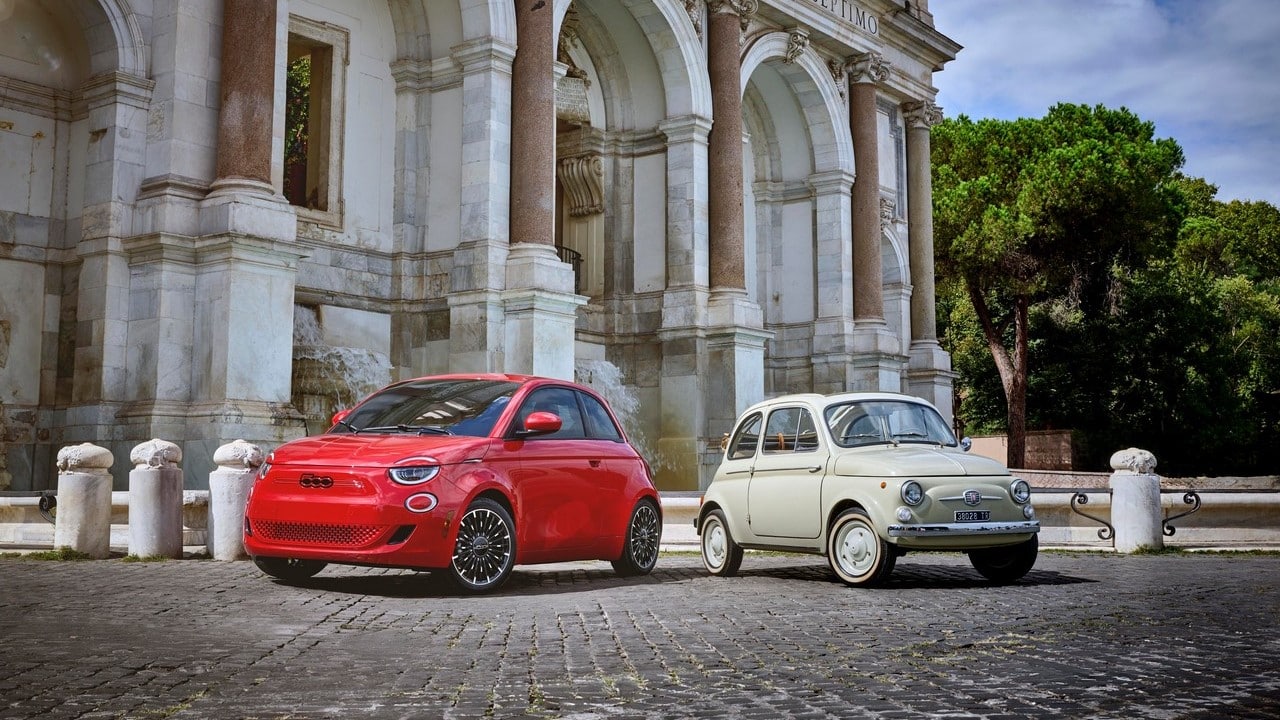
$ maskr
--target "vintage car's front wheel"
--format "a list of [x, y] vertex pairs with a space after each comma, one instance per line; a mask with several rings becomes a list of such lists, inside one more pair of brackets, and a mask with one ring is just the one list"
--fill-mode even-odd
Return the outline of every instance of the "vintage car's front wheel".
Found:
[[633, 576], [649, 574], [654, 568], [658, 558], [661, 533], [661, 520], [656, 506], [650, 499], [643, 499], [637, 503], [630, 517], [622, 556], [611, 563], [615, 571], [620, 576]]
[[256, 557], [254, 561], [255, 565], [266, 574], [285, 581], [301, 581], [312, 577], [328, 566], [325, 561], [283, 558]]
[[861, 508], [851, 508], [841, 513], [832, 524], [828, 537], [827, 557], [830, 565], [842, 582], [855, 586], [869, 586], [878, 583], [891, 573], [896, 559], [892, 549], [887, 542], [880, 537], [868, 515]]
[[743, 558], [743, 550], [732, 538], [721, 510], [717, 509], [712, 511], [702, 520], [700, 536], [701, 553], [704, 565], [711, 574], [724, 577], [736, 575]]
[[497, 589], [507, 580], [514, 566], [516, 547], [514, 523], [508, 511], [500, 504], [492, 499], [481, 497], [472, 502], [459, 521], [457, 538], [449, 570], [454, 582], [463, 590], [476, 593], [488, 592]]
[[997, 584], [1011, 583], [1025, 576], [1035, 564], [1038, 553], [1038, 538], [1033, 534], [1030, 539], [1016, 545], [978, 550], [968, 552], [970, 561], [974, 568], [987, 579]]

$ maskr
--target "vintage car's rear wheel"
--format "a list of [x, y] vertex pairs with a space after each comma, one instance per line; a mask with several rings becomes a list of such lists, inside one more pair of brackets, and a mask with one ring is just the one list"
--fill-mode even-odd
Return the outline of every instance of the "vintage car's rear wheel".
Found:
[[648, 575], [654, 568], [658, 559], [661, 530], [661, 520], [656, 506], [650, 499], [643, 499], [636, 504], [629, 521], [623, 553], [621, 557], [612, 563], [615, 572], [622, 576]]
[[498, 588], [507, 580], [514, 566], [516, 547], [514, 523], [508, 511], [496, 501], [482, 497], [473, 501], [459, 521], [457, 538], [449, 570], [454, 582], [463, 590], [475, 593], [489, 592]]
[[743, 558], [743, 550], [732, 538], [721, 510], [717, 509], [712, 511], [702, 520], [700, 536], [701, 553], [704, 565], [711, 574], [724, 577], [736, 575]]
[[254, 564], [265, 573], [273, 577], [287, 581], [301, 581], [312, 577], [328, 566], [325, 561], [284, 558], [254, 557]]
[[1017, 545], [970, 551], [968, 554], [973, 567], [986, 578], [996, 584], [1004, 584], [1011, 583], [1025, 576], [1035, 564], [1038, 553], [1038, 538], [1033, 534], [1030, 539]]
[[841, 513], [833, 523], [829, 533], [827, 553], [830, 566], [840, 579], [848, 585], [863, 586], [874, 585], [889, 575], [893, 568], [895, 557], [889, 544], [880, 537], [867, 514], [861, 508], [851, 508]]

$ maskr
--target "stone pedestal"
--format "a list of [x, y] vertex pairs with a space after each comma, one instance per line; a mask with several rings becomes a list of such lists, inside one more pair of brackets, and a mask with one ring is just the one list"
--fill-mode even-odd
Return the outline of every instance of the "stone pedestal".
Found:
[[236, 440], [218, 448], [213, 458], [218, 468], [209, 475], [210, 495], [206, 542], [207, 551], [214, 560], [227, 561], [247, 559], [243, 543], [244, 514], [249, 494], [254, 482], [257, 471], [263, 461], [263, 453], [259, 447], [243, 440]]
[[1153, 472], [1156, 464], [1155, 458], [1150, 452], [1133, 448], [1116, 452], [1110, 459], [1114, 471], [1109, 483], [1112, 492], [1111, 509], [1112, 524], [1115, 530], [1114, 545], [1117, 552], [1130, 553], [1140, 550], [1158, 550], [1163, 548], [1162, 516], [1159, 476]]
[[173, 443], [157, 439], [153, 439], [134, 448], [130, 458], [135, 466], [129, 477], [129, 554], [139, 557], [165, 557], [178, 559], [182, 557], [183, 523], [183, 473], [178, 465], [182, 457], [181, 450]]
[[100, 559], [109, 557], [110, 535], [112, 477], [109, 472], [113, 458], [109, 450], [87, 443], [60, 449], [57, 459], [59, 471], [57, 487], [58, 506], [55, 519], [54, 548], [67, 548]]
[[907, 378], [907, 392], [912, 395], [929, 401], [940, 411], [949, 426], [953, 426], [953, 384], [957, 374], [951, 370], [950, 355], [935, 341], [921, 341], [910, 344]]
[[577, 308], [586, 303], [586, 298], [574, 294], [574, 277], [572, 268], [559, 260], [553, 247], [542, 243], [519, 243], [512, 246], [507, 261], [507, 289], [503, 294], [506, 312], [505, 331], [505, 368], [507, 372], [530, 374], [572, 380], [574, 376], [574, 358], [576, 314]]

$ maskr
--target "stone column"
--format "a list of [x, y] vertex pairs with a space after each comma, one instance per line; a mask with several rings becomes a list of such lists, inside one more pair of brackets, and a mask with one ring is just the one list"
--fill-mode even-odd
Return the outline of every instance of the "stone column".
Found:
[[853, 187], [852, 251], [853, 261], [854, 358], [849, 381], [850, 390], [901, 391], [900, 363], [901, 342], [890, 330], [884, 316], [879, 157], [878, 153], [877, 86], [888, 78], [889, 64], [877, 53], [871, 52], [854, 56], [846, 67], [850, 84], [850, 119], [855, 158], [855, 179]]
[[218, 448], [213, 458], [218, 468], [209, 477], [210, 498], [209, 503], [206, 545], [208, 551], [213, 560], [228, 561], [244, 559], [248, 557], [243, 544], [244, 517], [249, 493], [253, 485], [257, 471], [263, 461], [263, 452], [258, 446], [242, 440], [236, 440]]
[[228, 438], [241, 437], [273, 445], [305, 434], [305, 419], [290, 405], [293, 343], [292, 334], [297, 263], [304, 253], [296, 247], [296, 213], [277, 188], [275, 126], [285, 63], [276, 62], [287, 46], [287, 14], [278, 13], [279, 0], [227, 0], [222, 13], [221, 101], [218, 118], [217, 176], [200, 208], [200, 235], [194, 245], [194, 298], [198, 298], [193, 333], [193, 382], [183, 454], [192, 460], [186, 467], [194, 483], [202, 483], [212, 468], [212, 453]]
[[907, 102], [902, 106], [907, 128], [908, 235], [911, 271], [911, 340], [909, 352], [908, 386], [911, 394], [927, 399], [939, 408], [950, 426], [953, 413], [952, 383], [955, 376], [951, 371], [950, 357], [938, 343], [936, 327], [936, 304], [932, 209], [930, 128], [942, 120], [941, 110], [930, 101]]
[[759, 8], [756, 0], [714, 0], [708, 4], [708, 68], [712, 95], [713, 123], [709, 138], [709, 270], [710, 292], [706, 335], [709, 373], [703, 381], [707, 420], [701, 451], [700, 486], [708, 484], [720, 457], [713, 439], [730, 430], [740, 411], [764, 398], [764, 345], [773, 334], [764, 332], [761, 307], [750, 299], [746, 290], [741, 57], [743, 38], [751, 15]]
[[113, 457], [109, 450], [89, 443], [65, 447], [58, 452], [57, 510], [55, 518], [54, 549], [67, 548], [100, 559], [108, 557], [110, 553], [110, 523], [112, 511], [112, 477], [110, 473]]
[[1130, 553], [1145, 549], [1163, 549], [1163, 519], [1160, 495], [1160, 478], [1153, 472], [1157, 461], [1150, 452], [1134, 448], [1115, 452], [1109, 461], [1114, 471], [1108, 485], [1112, 488], [1111, 519], [1115, 530], [1114, 545], [1117, 552]]
[[183, 536], [183, 474], [178, 464], [182, 458], [181, 450], [173, 443], [158, 438], [135, 446], [130, 458], [135, 466], [129, 477], [129, 554], [139, 557], [165, 557], [177, 559], [182, 558]]
[[576, 308], [587, 301], [575, 294], [573, 268], [560, 260], [554, 246], [555, 180], [555, 67], [554, 4], [539, 0], [517, 0], [516, 9], [518, 47], [512, 69], [511, 249], [507, 258], [506, 325], [506, 371], [573, 379]]
[[462, 126], [467, 129], [462, 138], [461, 236], [449, 277], [449, 370], [453, 372], [499, 372], [505, 368], [505, 323], [502, 293], [506, 286], [505, 268], [509, 251], [511, 158], [502, 148], [509, 147], [512, 133], [512, 64], [516, 54], [512, 46], [480, 39], [454, 47], [452, 57], [462, 70]]
[[815, 195], [815, 226], [818, 230], [816, 258], [817, 316], [814, 326], [812, 350], [813, 378], [813, 391], [826, 394], [846, 391], [848, 387], [850, 362], [853, 345], [853, 265], [850, 230], [852, 173], [842, 170], [810, 176], [808, 183]]

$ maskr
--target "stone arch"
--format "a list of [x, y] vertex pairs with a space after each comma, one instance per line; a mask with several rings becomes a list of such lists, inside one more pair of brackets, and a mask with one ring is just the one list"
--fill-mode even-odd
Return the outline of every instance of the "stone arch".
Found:
[[397, 58], [425, 61], [449, 56], [454, 46], [470, 41], [488, 39], [515, 47], [516, 35], [514, 4], [508, 0], [459, 0], [452, 2], [437, 0], [388, 0], [395, 27]]

